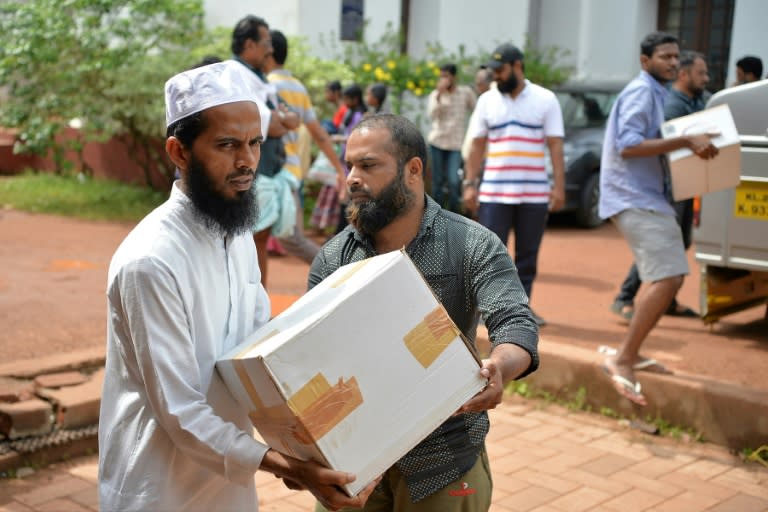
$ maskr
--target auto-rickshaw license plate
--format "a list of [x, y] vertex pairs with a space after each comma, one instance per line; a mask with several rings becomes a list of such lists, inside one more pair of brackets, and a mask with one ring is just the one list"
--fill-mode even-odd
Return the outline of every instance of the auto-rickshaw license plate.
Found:
[[734, 215], [737, 217], [768, 221], [768, 183], [758, 182], [743, 182], [735, 188]]

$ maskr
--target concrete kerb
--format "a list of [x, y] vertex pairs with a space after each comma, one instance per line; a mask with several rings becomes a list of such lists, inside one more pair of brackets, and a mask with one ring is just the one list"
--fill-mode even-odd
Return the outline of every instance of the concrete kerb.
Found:
[[[768, 393], [749, 389], [693, 375], [681, 373], [666, 375], [637, 372], [650, 405], [644, 408], [638, 408], [618, 395], [600, 367], [603, 355], [593, 351], [547, 340], [545, 336], [540, 341], [541, 366], [538, 371], [525, 379], [534, 388], [565, 398], [574, 396], [580, 388], [584, 388], [583, 400], [596, 412], [606, 407], [625, 417], [658, 417], [671, 424], [700, 432], [705, 440], [733, 449], [756, 448], [768, 442]], [[104, 363], [104, 349], [94, 349], [5, 365], [0, 365], [0, 375], [32, 379], [38, 375], [50, 372], [102, 367]], [[96, 444], [95, 434], [91, 439], [78, 439], [64, 446], [58, 445], [44, 448], [44, 453], [14, 454], [4, 453], [0, 472], [41, 461], [53, 462], [62, 458], [94, 452]], [[487, 342], [480, 331], [477, 344], [482, 348]]]
[[606, 407], [625, 417], [659, 418], [672, 425], [690, 429], [701, 434], [704, 440], [735, 450], [746, 448], [755, 448], [768, 443], [768, 393], [681, 372], [668, 375], [646, 372], [636, 372], [636, 376], [648, 401], [648, 406], [643, 408], [636, 406], [619, 395], [600, 366], [605, 356], [594, 351], [550, 341], [543, 336], [539, 345], [541, 365], [538, 371], [525, 379], [536, 389], [545, 391], [559, 397], [572, 396], [581, 388], [585, 388], [584, 401], [596, 411]]

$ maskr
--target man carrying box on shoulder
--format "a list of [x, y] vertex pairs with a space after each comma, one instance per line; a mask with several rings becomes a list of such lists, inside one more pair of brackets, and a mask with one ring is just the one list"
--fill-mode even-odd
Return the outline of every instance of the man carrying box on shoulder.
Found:
[[[426, 159], [426, 144], [418, 129], [404, 117], [386, 114], [368, 117], [355, 127], [347, 140], [346, 163], [350, 171], [347, 180], [350, 203], [348, 216], [350, 225], [326, 244], [315, 259], [310, 270], [309, 287], [313, 287], [343, 265], [404, 248], [464, 336], [474, 345], [478, 320], [482, 315], [493, 348], [487, 359], [483, 360], [481, 373], [489, 380], [488, 387], [463, 405], [460, 410], [385, 472], [383, 479], [362, 510], [369, 511], [487, 511], [491, 502], [491, 475], [484, 443], [489, 427], [488, 411], [502, 402], [504, 383], [533, 372], [539, 365], [537, 349], [538, 331], [514, 265], [506, 249], [492, 232], [473, 221], [445, 210], [425, 194], [423, 172]], [[325, 510], [318, 504], [316, 511]]]

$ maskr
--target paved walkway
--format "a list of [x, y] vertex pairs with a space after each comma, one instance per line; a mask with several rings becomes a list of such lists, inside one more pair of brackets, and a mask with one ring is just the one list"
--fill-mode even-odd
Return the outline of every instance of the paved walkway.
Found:
[[[595, 414], [578, 413], [544, 402], [511, 397], [504, 405], [491, 413], [492, 429], [487, 443], [495, 482], [492, 512], [577, 512], [581, 511], [630, 512], [650, 511], [657, 512], [768, 512], [768, 469], [756, 463], [744, 463], [721, 447], [709, 444], [689, 443], [667, 438], [651, 437], [623, 427], [615, 421]], [[97, 460], [94, 455], [51, 466], [24, 478], [0, 481], [0, 512], [83, 512], [98, 510], [96, 490]], [[290, 491], [269, 474], [259, 473], [256, 478], [262, 512], [296, 512], [313, 510], [313, 500], [309, 494]]]

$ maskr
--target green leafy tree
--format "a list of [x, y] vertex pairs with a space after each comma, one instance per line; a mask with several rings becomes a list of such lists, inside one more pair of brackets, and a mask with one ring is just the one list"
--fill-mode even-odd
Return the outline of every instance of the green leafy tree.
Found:
[[[430, 93], [435, 88], [441, 64], [450, 63], [457, 65], [459, 83], [472, 83], [477, 68], [488, 60], [491, 51], [482, 48], [473, 53], [468, 52], [463, 44], [454, 52], [450, 52], [438, 42], [427, 42], [424, 58], [416, 58], [401, 52], [403, 34], [388, 23], [384, 33], [378, 40], [370, 41], [365, 38], [365, 29], [359, 43], [336, 44], [334, 33], [329, 34], [328, 42], [322, 41], [340, 61], [346, 62], [353, 74], [353, 80], [363, 85], [379, 82], [386, 84], [389, 88], [394, 113], [401, 113], [403, 108], [415, 105], [410, 99], [418, 99]], [[567, 81], [572, 68], [560, 65], [559, 60], [568, 53], [556, 47], [535, 48], [528, 38], [524, 47], [526, 76], [534, 82], [546, 87], [551, 87]]]
[[359, 43], [348, 43], [340, 47], [336, 42], [333, 31], [328, 38], [331, 51], [337, 56], [337, 60], [345, 62], [352, 71], [354, 81], [363, 86], [378, 82], [383, 83], [388, 86], [392, 108], [395, 113], [401, 113], [405, 93], [409, 93], [417, 97], [425, 96], [434, 88], [439, 72], [438, 66], [434, 59], [417, 59], [401, 52], [402, 33], [394, 29], [392, 23], [388, 23], [384, 33], [377, 41], [369, 41], [363, 36]]
[[135, 158], [144, 164], [148, 182], [151, 163], [160, 161], [159, 152], [152, 142], [163, 135], [163, 85], [168, 78], [190, 64], [187, 50], [204, 39], [202, 2], [198, 0], [8, 0], [0, 3], [0, 83], [7, 88], [7, 99], [0, 104], [0, 124], [17, 129], [19, 141], [14, 151], [46, 154], [52, 150], [59, 171], [65, 170], [65, 148], [56, 139], [73, 118], [79, 120], [81, 137], [76, 143], [81, 149], [83, 142], [121, 136], [132, 144]]
[[526, 78], [535, 83], [544, 87], [549, 88], [555, 87], [567, 81], [573, 72], [573, 67], [560, 64], [562, 60], [570, 55], [569, 51], [556, 46], [549, 46], [540, 48], [532, 44], [530, 38], [526, 38], [525, 45], [523, 49], [524, 54], [525, 70]]

